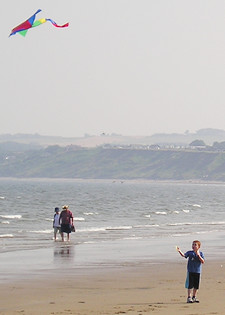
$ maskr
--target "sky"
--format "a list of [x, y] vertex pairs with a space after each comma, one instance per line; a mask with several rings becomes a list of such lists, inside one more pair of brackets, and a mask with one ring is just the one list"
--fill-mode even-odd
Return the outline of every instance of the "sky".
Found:
[[[0, 3], [0, 106], [1, 110], [0, 121], [0, 134], [13, 134], [20, 133], [70, 137], [80, 137], [86, 134], [95, 135], [112, 133], [130, 136], [146, 136], [158, 133], [175, 133], [194, 132], [203, 128], [225, 129], [225, 0], [219, 0], [95, 0], [7, 0]], [[12, 29], [35, 13], [37, 9], [42, 9], [37, 18], [51, 18], [59, 24], [70, 23], [68, 28], [58, 29], [47, 23], [29, 30], [25, 38], [18, 34], [8, 37]]]

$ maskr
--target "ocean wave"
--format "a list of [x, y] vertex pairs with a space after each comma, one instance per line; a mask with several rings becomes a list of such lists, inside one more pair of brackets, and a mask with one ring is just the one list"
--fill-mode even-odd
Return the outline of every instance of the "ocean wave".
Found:
[[167, 212], [163, 211], [157, 211], [153, 213], [156, 213], [154, 214], [161, 215], [167, 215]]
[[219, 232], [216, 230], [208, 230], [206, 231], [200, 231], [194, 232], [197, 234], [205, 234]]
[[200, 235], [205, 234], [218, 232], [218, 230], [209, 230], [205, 231], [192, 231], [186, 232], [186, 231], [182, 233], [176, 233], [171, 235], [171, 236], [176, 237], [181, 237], [189, 235], [196, 234]]
[[0, 217], [7, 219], [21, 219], [22, 217], [22, 215], [0, 215]]
[[188, 233], [186, 231], [182, 233], [171, 234], [172, 237], [181, 237], [186, 236], [192, 234], [192, 232]]
[[187, 222], [171, 223], [166, 224], [169, 226], [178, 226], [193, 225], [225, 225], [225, 222], [223, 221], [219, 221], [217, 222], [214, 221], [210, 222]]
[[12, 238], [15, 236], [12, 234], [2, 234], [4, 235], [0, 235], [0, 238]]
[[97, 242], [91, 241], [84, 241], [83, 244], [95, 244]]
[[77, 221], [85, 221], [85, 218], [81, 217], [74, 217], [74, 220]]
[[4, 196], [0, 196], [0, 200], [4, 200], [6, 198]]
[[107, 232], [109, 230], [128, 230], [134, 228], [131, 226], [119, 226], [115, 227], [108, 227], [106, 228]]
[[201, 208], [201, 205], [197, 204], [194, 204], [191, 206]]
[[[104, 227], [90, 227], [88, 228], [83, 228], [79, 229], [79, 233], [80, 232], [99, 232], [104, 231], [107, 229]], [[76, 229], [77, 230], [78, 232], [78, 229]]]
[[27, 231], [31, 233], [44, 234], [48, 234], [52, 233], [53, 230], [52, 229], [50, 230], [39, 230]]
[[1, 221], [1, 224], [10, 224], [10, 222], [8, 221]]
[[147, 225], [136, 225], [132, 227], [135, 228], [146, 228], [155, 227], [159, 227], [159, 225], [157, 224], [150, 224], [152, 225], [149, 224]]
[[110, 227], [95, 227], [83, 228], [79, 229], [79, 232], [100, 232], [104, 231], [121, 230], [126, 230], [134, 228], [131, 226], [118, 226], [112, 227], [108, 226]]
[[131, 237], [126, 237], [122, 239], [126, 240], [136, 240], [143, 239], [143, 237], [129, 236]]
[[187, 209], [185, 209], [181, 210], [185, 213], [189, 213], [191, 211]]

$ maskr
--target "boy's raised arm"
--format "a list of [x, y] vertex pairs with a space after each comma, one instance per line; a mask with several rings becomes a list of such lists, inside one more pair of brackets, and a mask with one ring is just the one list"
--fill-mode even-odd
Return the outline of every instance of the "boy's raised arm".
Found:
[[205, 260], [201, 257], [200, 252], [198, 249], [197, 253], [196, 253], [201, 263], [204, 264]]
[[182, 252], [178, 246], [176, 248], [179, 254], [183, 257], [185, 257], [184, 253]]

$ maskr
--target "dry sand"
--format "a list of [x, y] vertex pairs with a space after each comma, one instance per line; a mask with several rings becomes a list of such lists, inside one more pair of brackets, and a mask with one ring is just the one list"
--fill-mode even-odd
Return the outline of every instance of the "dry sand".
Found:
[[129, 265], [123, 264], [116, 267], [108, 267], [96, 268], [90, 271], [81, 268], [78, 274], [73, 274], [73, 269], [71, 269], [71, 274], [64, 277], [62, 272], [57, 271], [55, 277], [48, 275], [46, 279], [8, 281], [0, 286], [0, 314], [24, 314], [28, 315], [41, 314], [127, 314], [165, 314], [169, 315], [184, 314], [196, 315], [219, 314], [225, 314], [224, 299], [225, 288], [224, 275], [225, 264], [221, 261], [207, 261], [203, 267], [202, 279], [198, 296], [200, 303], [186, 304], [186, 290], [184, 286], [186, 271], [186, 260], [178, 257], [179, 262], [173, 263], [169, 262], [165, 263], [152, 264], [151, 262], [135, 263]]

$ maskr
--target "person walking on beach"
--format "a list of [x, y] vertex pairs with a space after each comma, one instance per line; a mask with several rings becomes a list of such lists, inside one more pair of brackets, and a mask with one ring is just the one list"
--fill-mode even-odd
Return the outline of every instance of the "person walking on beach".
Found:
[[[192, 244], [192, 250], [188, 251], [185, 253], [182, 252], [178, 246], [177, 250], [182, 257], [187, 258], [188, 258], [187, 271], [187, 277], [186, 281], [185, 286], [188, 290], [187, 304], [188, 303], [199, 303], [199, 301], [196, 296], [197, 295], [197, 291], [199, 288], [201, 270], [202, 264], [204, 264], [205, 260], [204, 255], [200, 250], [201, 243], [197, 240], [194, 240]], [[191, 293], [192, 291], [192, 295], [191, 297]]]
[[60, 217], [60, 212], [58, 206], [57, 208], [56, 206], [55, 211], [53, 222], [54, 235], [54, 239], [56, 242], [57, 236], [57, 232], [59, 232], [62, 237], [61, 228], [61, 226], [59, 221]]
[[73, 215], [71, 211], [69, 210], [69, 206], [65, 205], [61, 208], [63, 209], [61, 213], [60, 212], [60, 217], [59, 221], [61, 225], [62, 239], [63, 242], [64, 240], [64, 233], [68, 234], [67, 235], [67, 241], [71, 240], [70, 239], [70, 234], [74, 225], [73, 224]]

